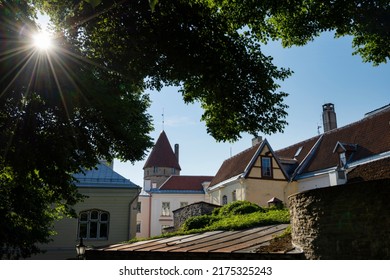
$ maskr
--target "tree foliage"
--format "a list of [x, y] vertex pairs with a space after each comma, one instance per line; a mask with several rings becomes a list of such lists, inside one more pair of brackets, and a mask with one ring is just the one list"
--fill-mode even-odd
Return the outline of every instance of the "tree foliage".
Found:
[[39, 52], [31, 46], [31, 34], [36, 30], [33, 21], [34, 12], [28, 4], [22, 1], [14, 2], [0, 1], [0, 44], [2, 48], [0, 55], [0, 240], [0, 257], [14, 258], [27, 257], [38, 252], [37, 243], [49, 243], [53, 230], [53, 222], [65, 215], [74, 216], [72, 206], [82, 199], [75, 186], [72, 174], [81, 172], [82, 168], [93, 168], [100, 159], [112, 160], [117, 158], [134, 162], [143, 158], [146, 151], [152, 144], [149, 134], [152, 128], [150, 118], [146, 113], [149, 103], [148, 97], [143, 95], [141, 89], [116, 73], [103, 67], [97, 67], [85, 60], [80, 52], [66, 41], [66, 37], [60, 37], [56, 43], [56, 48], [47, 52]]
[[103, 1], [94, 8], [84, 1], [67, 1], [43, 3], [43, 8], [54, 18], [56, 25], [63, 30], [67, 30], [67, 36], [83, 51], [83, 55], [131, 79], [133, 83], [143, 87], [160, 90], [165, 84], [179, 86], [185, 103], [199, 102], [204, 110], [202, 119], [206, 124], [208, 132], [218, 141], [237, 140], [244, 131], [255, 135], [261, 132], [269, 134], [283, 130], [286, 124], [286, 106], [283, 101], [287, 94], [278, 90], [277, 82], [290, 76], [290, 70], [280, 69], [273, 65], [271, 57], [267, 57], [262, 53], [258, 40], [249, 33], [236, 29], [213, 1], [188, 1], [181, 0], [159, 1], [152, 11], [149, 1]]
[[[71, 206], [82, 199], [78, 194], [71, 174], [81, 171], [81, 167], [94, 167], [100, 158], [136, 161], [144, 157], [146, 149], [152, 145], [149, 133], [152, 129], [150, 116], [146, 112], [149, 105], [149, 98], [144, 92], [148, 89], [160, 89], [166, 85], [178, 86], [185, 103], [199, 102], [204, 110], [202, 120], [206, 123], [208, 132], [218, 141], [237, 140], [244, 131], [252, 134], [281, 132], [286, 125], [287, 105], [283, 102], [288, 93], [279, 91], [279, 82], [291, 75], [291, 70], [275, 67], [271, 57], [262, 54], [261, 44], [273, 39], [280, 39], [284, 46], [303, 45], [325, 31], [335, 31], [336, 36], [352, 35], [355, 50], [364, 60], [377, 64], [386, 62], [390, 55], [389, 0], [334, 0], [330, 1], [296, 0], [229, 1], [225, 0], [65, 0], [58, 1], [28, 0], [14, 1], [0, 0], [0, 139], [0, 257], [26, 257], [39, 251], [35, 243], [49, 242], [53, 221], [64, 215], [73, 215]], [[34, 24], [36, 9], [41, 9], [50, 15], [55, 25], [57, 37], [56, 49], [48, 53], [40, 53], [31, 49], [30, 36], [36, 28]]]
[[282, 0], [276, 1], [264, 0], [262, 1], [221, 1], [222, 10], [232, 21], [238, 27], [248, 26], [260, 41], [266, 42], [270, 39], [280, 39], [284, 47], [289, 47], [296, 45], [304, 45], [326, 31], [334, 31], [335, 37], [352, 36], [353, 42], [354, 54], [360, 54], [364, 62], [370, 62], [376, 65], [387, 62], [390, 57], [390, 2], [386, 0], [327, 0], [323, 1], [307, 0]]

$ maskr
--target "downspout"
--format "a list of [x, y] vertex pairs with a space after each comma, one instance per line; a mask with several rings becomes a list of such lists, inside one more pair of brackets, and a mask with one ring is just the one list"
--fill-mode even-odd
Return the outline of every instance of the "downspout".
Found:
[[131, 232], [130, 227], [131, 223], [132, 207], [133, 202], [138, 198], [140, 194], [142, 189], [138, 186], [137, 190], [138, 192], [134, 198], [133, 198], [129, 204], [129, 210], [128, 227], [128, 240], [132, 239], [131, 238]]
[[153, 194], [149, 193], [150, 197], [149, 195], [149, 221], [148, 226], [149, 224], [148, 229], [148, 236], [150, 239], [151, 235], [151, 219], [152, 203], [152, 195]]

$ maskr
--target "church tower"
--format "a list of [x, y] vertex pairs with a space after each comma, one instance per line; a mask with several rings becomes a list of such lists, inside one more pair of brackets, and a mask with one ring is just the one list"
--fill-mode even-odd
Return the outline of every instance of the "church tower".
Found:
[[179, 164], [179, 146], [177, 143], [175, 146], [175, 153], [173, 150], [166, 135], [165, 131], [162, 131], [153, 148], [143, 168], [144, 172], [144, 187], [145, 191], [149, 191], [152, 188], [158, 188], [172, 175], [180, 175], [181, 168]]

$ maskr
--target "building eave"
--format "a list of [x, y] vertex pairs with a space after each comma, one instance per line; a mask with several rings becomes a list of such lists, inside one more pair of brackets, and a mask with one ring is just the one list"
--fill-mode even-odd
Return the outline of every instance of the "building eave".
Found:
[[207, 189], [207, 193], [214, 191], [219, 189], [225, 185], [227, 185], [238, 180], [239, 179], [243, 177], [244, 173], [241, 173], [241, 174], [234, 176], [217, 184], [212, 186]]

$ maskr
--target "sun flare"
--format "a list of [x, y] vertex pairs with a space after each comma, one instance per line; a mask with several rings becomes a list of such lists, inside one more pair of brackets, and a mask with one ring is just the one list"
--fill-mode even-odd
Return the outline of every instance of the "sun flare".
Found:
[[33, 43], [36, 48], [40, 50], [49, 50], [52, 46], [52, 40], [49, 33], [44, 31], [41, 31], [33, 36]]

